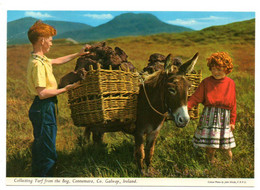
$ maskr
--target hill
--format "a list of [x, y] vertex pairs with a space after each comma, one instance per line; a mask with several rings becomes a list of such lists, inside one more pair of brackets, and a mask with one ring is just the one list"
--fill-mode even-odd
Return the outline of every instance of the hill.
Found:
[[[19, 19], [14, 21], [8, 22], [7, 27], [7, 36], [8, 44], [20, 44], [29, 43], [29, 41], [27, 38], [27, 32], [31, 25], [32, 26], [38, 19], [30, 17], [24, 17], [26, 18]], [[45, 20], [44, 22], [56, 28], [58, 32], [58, 34], [61, 33], [68, 32], [74, 30], [76, 29], [74, 28], [85, 30], [92, 28], [91, 26], [85, 24], [72, 22], [58, 21]]]
[[89, 30], [81, 30], [68, 32], [57, 36], [59, 38], [65, 38], [69, 37], [74, 39], [78, 41], [82, 41], [84, 42], [102, 40], [109, 38], [113, 38], [123, 36], [129, 36], [148, 35], [160, 33], [177, 33], [187, 31], [191, 31], [193, 30], [185, 27], [167, 24], [161, 21], [156, 17], [151, 14], [145, 13], [138, 14], [130, 13], [126, 13], [120, 15], [116, 17], [112, 20], [102, 25], [93, 28]]
[[174, 46], [178, 47], [180, 46], [191, 47], [197, 44], [204, 45], [213, 43], [234, 44], [240, 44], [253, 43], [255, 40], [255, 18], [250, 20], [243, 21], [219, 26], [214, 26], [198, 31], [185, 32], [177, 33], [170, 33], [156, 34], [145, 37], [139, 36], [141, 37], [133, 37], [123, 38], [109, 39], [108, 42], [115, 42], [113, 41], [119, 42], [124, 41], [128, 43], [132, 43], [132, 41], [142, 41], [147, 44], [151, 44], [156, 42], [160, 44], [166, 44], [169, 46]]
[[[78, 23], [59, 21], [50, 21], [46, 20], [45, 22], [55, 27], [59, 31], [55, 39], [70, 38], [80, 42], [86, 42], [91, 41], [104, 40], [108, 38], [113, 38], [123, 36], [128, 36], [147, 35], [159, 33], [167, 33], [188, 31], [192, 31], [191, 29], [179, 26], [167, 24], [161, 21], [156, 17], [151, 14], [140, 14], [126, 13], [116, 17], [112, 20], [102, 25], [96, 27], [92, 27], [84, 24]], [[27, 36], [27, 32], [29, 28], [37, 19], [28, 17], [7, 23], [7, 34], [8, 44], [18, 44], [29, 43]]]
[[217, 33], [219, 37], [223, 36], [231, 38], [233, 40], [242, 38], [245, 40], [251, 40], [249, 41], [255, 40], [255, 19], [250, 19], [252, 20], [249, 20], [237, 22], [232, 23], [220, 26], [209, 27], [202, 30], [200, 31], [209, 37], [211, 33], [212, 35], [214, 32], [216, 36]]

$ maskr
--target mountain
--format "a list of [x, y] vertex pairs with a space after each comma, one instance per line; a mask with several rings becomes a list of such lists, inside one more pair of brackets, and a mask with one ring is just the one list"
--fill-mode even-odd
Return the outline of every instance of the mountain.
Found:
[[[82, 42], [104, 40], [108, 38], [113, 38], [123, 36], [128, 36], [147, 35], [161, 33], [170, 33], [177, 32], [192, 31], [192, 29], [187, 28], [179, 26], [167, 24], [161, 21], [156, 17], [151, 14], [145, 13], [138, 14], [130, 13], [127, 13], [119, 15], [112, 20], [106, 23], [96, 27], [91, 27], [91, 26], [79, 23], [68, 22], [58, 21], [50, 21], [46, 20], [44, 22], [53, 26], [57, 29], [58, 33], [54, 39], [70, 38], [77, 41]], [[14, 44], [29, 43], [27, 36], [27, 32], [29, 28], [37, 19], [30, 17], [20, 19], [7, 23], [7, 36], [8, 44]]]
[[[30, 17], [27, 17], [13, 21], [7, 23], [7, 36], [8, 44], [18, 44], [29, 43], [29, 41], [27, 37], [27, 33], [29, 29], [38, 19]], [[57, 31], [58, 34], [75, 30], [75, 28], [82, 30], [87, 30], [93, 27], [85, 24], [72, 22], [58, 21], [45, 20], [44, 22], [52, 26], [54, 26]]]
[[156, 17], [151, 14], [145, 13], [136, 14], [132, 13], [126, 13], [120, 15], [116, 17], [112, 20], [106, 23], [88, 30], [80, 30], [68, 32], [58, 35], [57, 38], [67, 38], [69, 37], [75, 39], [75, 40], [84, 42], [102, 40], [109, 38], [113, 38], [123, 36], [129, 36], [148, 35], [160, 33], [175, 33], [187, 31], [192, 31], [192, 29], [175, 25], [167, 24], [161, 21]]

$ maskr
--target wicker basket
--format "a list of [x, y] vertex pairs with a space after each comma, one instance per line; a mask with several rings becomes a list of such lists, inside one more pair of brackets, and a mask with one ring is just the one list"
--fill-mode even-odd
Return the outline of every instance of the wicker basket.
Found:
[[[189, 97], [195, 92], [202, 80], [202, 71], [200, 70], [198, 70], [197, 73], [193, 74], [186, 74], [186, 78], [192, 83], [192, 85], [188, 92], [188, 97]], [[195, 119], [199, 118], [199, 105], [195, 106], [189, 111], [189, 113], [191, 119]]]
[[117, 121], [124, 123], [134, 121], [136, 120], [137, 97], [139, 90], [139, 82], [138, 73], [134, 73], [129, 71], [115, 70], [105, 70], [98, 67], [98, 69], [94, 71], [92, 67], [87, 73], [85, 80], [81, 82], [80, 86], [68, 92], [69, 102], [71, 110], [71, 115], [75, 126], [101, 125], [112, 122]]
[[[104, 70], [99, 67], [96, 71], [91, 67], [87, 73], [84, 81], [82, 81], [80, 86], [72, 90], [68, 90], [68, 95], [71, 112], [71, 116], [75, 125], [84, 127], [88, 126], [110, 124], [114, 122], [128, 123], [136, 121], [137, 98], [139, 91], [139, 74], [127, 71], [117, 70]], [[187, 74], [186, 76], [188, 80], [192, 82], [192, 86], [188, 93], [188, 97], [193, 94], [200, 83], [202, 78], [202, 74], [200, 70], [195, 74]], [[195, 106], [189, 113], [191, 118], [195, 119], [199, 117], [199, 107]]]

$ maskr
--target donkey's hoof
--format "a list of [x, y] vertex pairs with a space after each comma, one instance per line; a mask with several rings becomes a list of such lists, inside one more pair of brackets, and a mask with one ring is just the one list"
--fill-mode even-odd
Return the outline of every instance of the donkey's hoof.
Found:
[[154, 176], [158, 176], [160, 174], [159, 170], [154, 169], [153, 167], [149, 167], [147, 173], [150, 177]]
[[146, 176], [146, 174], [145, 169], [139, 169], [139, 172], [140, 176]]

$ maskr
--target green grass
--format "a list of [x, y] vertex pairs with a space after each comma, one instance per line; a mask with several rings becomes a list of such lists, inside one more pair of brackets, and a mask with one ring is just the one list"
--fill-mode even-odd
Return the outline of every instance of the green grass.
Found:
[[[234, 133], [237, 147], [233, 149], [233, 163], [228, 165], [221, 151], [217, 152], [218, 163], [214, 166], [208, 164], [204, 149], [195, 149], [192, 144], [192, 137], [199, 121], [193, 119], [186, 128], [180, 129], [175, 126], [172, 121], [167, 121], [161, 131], [157, 140], [152, 165], [160, 173], [154, 177], [195, 178], [254, 178], [254, 107], [254, 91], [255, 87], [254, 78], [254, 67], [255, 61], [254, 56], [254, 37], [251, 33], [240, 36], [233, 36], [229, 33], [218, 34], [212, 30], [191, 33], [153, 35], [145, 37], [127, 37], [107, 40], [107, 44], [112, 47], [118, 46], [127, 53], [131, 62], [140, 70], [148, 63], [149, 56], [153, 53], [161, 53], [165, 55], [171, 54], [181, 57], [184, 61], [191, 57], [198, 51], [200, 55], [195, 69], [201, 69], [204, 78], [210, 75], [206, 65], [206, 59], [212, 53], [218, 51], [228, 51], [233, 59], [235, 67], [233, 72], [229, 76], [236, 82], [237, 98], [237, 121]], [[140, 177], [133, 157], [134, 145], [134, 137], [121, 132], [115, 133], [107, 133], [104, 140], [106, 145], [96, 146], [91, 142], [86, 142], [83, 136], [84, 129], [74, 126], [69, 111], [67, 94], [61, 94], [59, 98], [59, 121], [57, 139], [57, 147], [58, 159], [56, 177]], [[32, 127], [28, 117], [28, 112], [32, 99], [26, 89], [26, 67], [31, 47], [27, 45], [12, 45], [7, 48], [7, 120], [6, 124], [7, 132], [6, 137], [7, 177], [30, 177], [31, 165], [31, 147], [33, 140]], [[84, 45], [61, 44], [54, 41], [54, 45], [47, 57], [53, 58], [76, 52]], [[69, 63], [58, 67], [54, 67], [54, 73], [58, 81], [64, 75], [75, 68], [76, 59]], [[209, 36], [215, 36], [214, 40]], [[249, 38], [253, 40], [245, 41]]]

